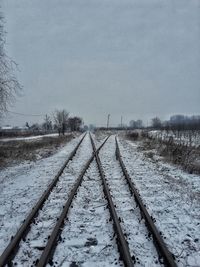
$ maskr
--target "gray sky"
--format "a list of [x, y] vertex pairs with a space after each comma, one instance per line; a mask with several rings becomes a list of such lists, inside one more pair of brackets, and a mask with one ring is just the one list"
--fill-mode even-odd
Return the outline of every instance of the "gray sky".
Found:
[[[7, 41], [7, 52], [19, 65], [20, 71], [17, 75], [24, 88], [23, 96], [17, 99], [15, 104], [10, 110], [16, 112], [34, 114], [51, 114], [55, 108], [66, 108], [72, 115], [76, 114], [84, 118], [85, 123], [93, 123], [97, 125], [105, 125], [107, 114], [111, 113], [111, 124], [118, 124], [122, 115], [126, 124], [132, 119], [140, 118], [146, 121], [156, 115], [164, 119], [174, 113], [195, 114], [200, 114], [200, 0], [56, 0], [0, 0], [6, 21]], [[12, 115], [3, 120], [16, 125], [23, 125], [26, 121], [33, 122], [44, 118], [25, 117]]]

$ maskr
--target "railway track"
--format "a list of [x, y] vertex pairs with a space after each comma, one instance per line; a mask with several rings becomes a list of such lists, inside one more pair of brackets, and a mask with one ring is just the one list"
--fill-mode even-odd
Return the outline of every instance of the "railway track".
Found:
[[[45, 205], [48, 205], [48, 200], [51, 195], [51, 199], [55, 199], [55, 197], [56, 193], [60, 193], [60, 197], [62, 195], [63, 179], [61, 179], [62, 176], [67, 167], [73, 164], [70, 164], [79, 150], [86, 136], [87, 135], [84, 135], [70, 154], [57, 174], [52, 181], [48, 187], [44, 192], [23, 223], [17, 232], [14, 237], [12, 237], [11, 241], [6, 248], [0, 258], [0, 266], [5, 266], [6, 264], [10, 266], [13, 264], [13, 259], [16, 255], [17, 254], [20, 247], [24, 248], [23, 247], [23, 244], [26, 239], [27, 234], [32, 231], [31, 230], [32, 226], [36, 226], [37, 224], [39, 227], [40, 222], [35, 219], [39, 216], [43, 216], [40, 213], [41, 209], [45, 209]], [[84, 158], [85, 150], [84, 152], [83, 150], [83, 160]], [[40, 250], [40, 245], [36, 247]], [[26, 252], [26, 253], [28, 254], [27, 250]], [[70, 176], [72, 176], [71, 173]], [[49, 227], [48, 224], [47, 227]]]
[[63, 230], [61, 234], [60, 239], [56, 246], [54, 254], [50, 263], [54, 266], [94, 266], [98, 267], [107, 266], [123, 266], [123, 262], [119, 260], [119, 255], [116, 240], [112, 226], [109, 220], [110, 216], [109, 211], [107, 208], [107, 202], [104, 196], [101, 180], [95, 161], [93, 161], [83, 178], [81, 185], [72, 203], [73, 208], [70, 207], [67, 217], [65, 220]]
[[132, 257], [134, 264], [141, 266], [177, 266], [172, 255], [168, 249], [154, 223], [153, 219], [149, 214], [141, 198], [126, 169], [121, 155], [117, 138], [111, 137], [106, 148], [105, 146], [99, 155], [102, 162], [102, 166], [105, 172], [105, 178], [112, 196], [113, 201], [116, 208], [119, 220], [129, 246], [130, 253]]
[[[109, 151], [104, 145], [108, 139], [107, 137], [97, 150], [92, 136], [87, 135], [82, 138], [50, 185], [31, 212], [0, 258], [0, 266], [18, 264], [24, 266], [36, 266], [41, 267], [49, 264], [55, 266], [62, 266], [63, 262], [67, 266], [92, 266], [95, 261], [95, 266], [134, 266], [134, 264], [141, 266], [155, 266], [153, 265], [144, 265], [142, 260], [137, 255], [137, 234], [138, 224], [141, 225], [140, 230], [144, 235], [143, 239], [139, 235], [139, 241], [141, 241], [141, 248], [147, 239], [151, 242], [149, 232], [153, 237], [156, 247], [152, 246], [148, 246], [149, 252], [154, 254], [153, 263], [156, 267], [162, 259], [165, 266], [175, 267], [176, 265], [171, 254], [168, 250], [157, 230], [129, 176], [122, 159], [117, 139], [110, 138], [112, 145], [112, 166], [109, 166], [109, 153], [104, 157], [100, 150], [104, 151]], [[126, 191], [120, 192], [121, 184], [126, 187]], [[146, 223], [141, 223], [137, 219], [142, 217]], [[131, 202], [135, 199], [136, 205]], [[145, 224], [148, 226], [148, 232], [146, 229]], [[81, 146], [85, 148], [81, 151]], [[140, 216], [138, 209], [141, 210]], [[113, 155], [116, 156], [113, 160]], [[111, 172], [108, 171], [110, 167]], [[27, 242], [29, 245], [27, 249]], [[147, 248], [143, 251], [146, 252]], [[120, 255], [119, 259], [118, 251]]]

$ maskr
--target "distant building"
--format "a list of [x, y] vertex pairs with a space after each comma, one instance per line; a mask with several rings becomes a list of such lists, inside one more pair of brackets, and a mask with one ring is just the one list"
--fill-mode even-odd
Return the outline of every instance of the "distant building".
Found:
[[0, 127], [1, 130], [12, 130], [14, 128], [12, 127], [13, 126], [8, 125]]

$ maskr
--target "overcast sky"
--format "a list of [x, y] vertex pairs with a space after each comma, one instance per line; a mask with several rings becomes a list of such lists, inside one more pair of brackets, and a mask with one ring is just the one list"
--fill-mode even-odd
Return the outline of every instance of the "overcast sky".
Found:
[[[132, 119], [142, 118], [145, 122], [156, 115], [164, 119], [173, 114], [200, 114], [200, 0], [55, 0], [0, 0], [5, 19], [5, 26], [7, 33], [7, 52], [19, 65], [20, 72], [16, 74], [24, 88], [22, 97], [18, 98], [16, 103], [10, 110], [16, 112], [28, 114], [50, 114], [56, 109], [66, 108], [72, 115], [80, 115], [86, 123], [93, 123], [97, 125], [105, 125], [107, 114], [111, 114], [111, 125], [119, 125], [121, 114], [126, 124]], [[42, 121], [43, 117], [26, 117], [12, 115], [3, 121], [16, 125], [22, 125], [27, 121], [31, 123], [38, 120]]]

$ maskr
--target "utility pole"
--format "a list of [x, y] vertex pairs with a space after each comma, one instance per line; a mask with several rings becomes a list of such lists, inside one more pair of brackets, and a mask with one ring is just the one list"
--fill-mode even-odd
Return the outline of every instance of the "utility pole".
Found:
[[45, 120], [46, 120], [45, 127], [46, 133], [48, 130], [48, 117], [46, 113]]
[[107, 129], [109, 126], [110, 114], [108, 114], [107, 119]]
[[122, 129], [123, 118], [121, 115], [121, 127]]

